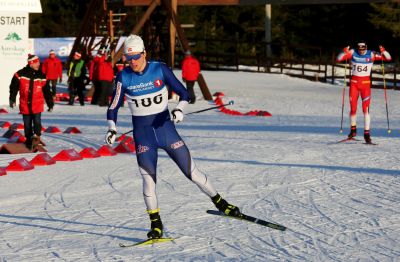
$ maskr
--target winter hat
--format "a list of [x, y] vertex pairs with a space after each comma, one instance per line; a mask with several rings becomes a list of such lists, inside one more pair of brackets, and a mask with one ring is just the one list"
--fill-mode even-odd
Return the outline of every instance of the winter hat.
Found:
[[40, 62], [40, 61], [39, 57], [33, 54], [28, 54], [28, 60], [27, 60], [29, 65], [31, 65], [35, 63]]
[[55, 54], [55, 52], [52, 48], [49, 52], [49, 54]]
[[127, 37], [124, 43], [124, 53], [126, 54], [136, 52], [141, 52], [145, 51], [144, 43], [141, 37], [136, 35], [129, 35], [131, 36]]

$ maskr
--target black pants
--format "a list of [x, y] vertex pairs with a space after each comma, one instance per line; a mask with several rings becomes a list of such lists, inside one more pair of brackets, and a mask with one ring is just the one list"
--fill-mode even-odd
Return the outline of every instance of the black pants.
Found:
[[99, 103], [99, 97], [101, 92], [100, 81], [96, 80], [91, 82], [93, 82], [94, 93], [93, 91], [92, 97], [91, 104], [96, 105]]
[[108, 106], [109, 101], [109, 97], [112, 93], [113, 89], [113, 82], [111, 81], [99, 81], [100, 93], [99, 91], [98, 101], [98, 105], [101, 106]]
[[84, 91], [85, 87], [84, 80], [81, 78], [75, 78], [70, 82], [69, 89], [69, 94], [70, 96], [69, 105], [73, 105], [74, 103], [75, 95], [78, 95], [80, 104], [83, 105], [84, 105]]
[[56, 94], [57, 79], [53, 80], [48, 80], [51, 86], [52, 96], [55, 96]]
[[189, 95], [189, 100], [190, 98], [189, 102], [192, 104], [194, 104], [196, 99], [195, 95], [194, 90], [195, 81], [187, 81], [186, 79], [186, 85]]
[[42, 130], [41, 121], [41, 113], [36, 113], [38, 114], [23, 114], [24, 130], [26, 140], [25, 144], [28, 146], [32, 146], [32, 137], [34, 134], [38, 136], [41, 136], [41, 128]]

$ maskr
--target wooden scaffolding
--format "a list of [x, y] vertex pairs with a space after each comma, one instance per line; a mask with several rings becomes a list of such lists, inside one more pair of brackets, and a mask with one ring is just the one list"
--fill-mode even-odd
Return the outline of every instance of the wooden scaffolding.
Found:
[[[174, 65], [175, 49], [175, 40], [178, 39], [183, 52], [190, 51], [189, 44], [176, 13], [177, 5], [177, 0], [155, 0], [147, 1], [147, 8], [141, 17], [136, 22], [132, 29], [126, 28], [126, 22], [132, 15], [127, 12], [117, 12], [113, 10], [114, 6], [109, 3], [114, 1], [98, 0], [91, 0], [86, 13], [79, 32], [76, 38], [69, 57], [67, 64], [68, 65], [72, 59], [76, 50], [88, 55], [84, 58], [89, 60], [92, 53], [101, 50], [111, 56], [113, 64], [117, 63], [122, 57], [124, 48], [123, 43], [118, 47], [118, 42], [123, 35], [135, 34], [139, 35], [144, 26], [158, 6], [167, 11], [169, 21], [170, 49], [168, 53], [168, 64], [172, 69]], [[212, 100], [212, 96], [202, 74], [200, 73], [198, 81], [201, 91], [205, 100]], [[101, 41], [95, 41], [97, 37], [101, 37]], [[138, 3], [139, 6], [144, 4]]]

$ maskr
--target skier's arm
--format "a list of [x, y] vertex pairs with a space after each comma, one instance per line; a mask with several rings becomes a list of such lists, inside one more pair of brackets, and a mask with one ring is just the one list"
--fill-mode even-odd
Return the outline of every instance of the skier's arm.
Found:
[[171, 69], [168, 68], [166, 64], [162, 63], [161, 66], [162, 72], [164, 76], [166, 84], [169, 88], [178, 95], [179, 95], [180, 99], [179, 101], [184, 101], [188, 102], [189, 100], [189, 94], [185, 87], [182, 84], [176, 77], [171, 70]]
[[110, 105], [109, 106], [107, 112], [107, 119], [109, 130], [113, 130], [116, 131], [116, 127], [118, 111], [123, 102], [124, 98], [124, 92], [122, 86], [122, 72], [121, 72], [117, 75], [116, 79], [113, 93]]
[[188, 104], [189, 98], [189, 94], [185, 87], [182, 84], [176, 77], [173, 73], [165, 64], [161, 64], [161, 66], [165, 81], [167, 86], [171, 88], [174, 92], [178, 94], [180, 99], [178, 105], [171, 111], [172, 117], [174, 122], [177, 123], [181, 122], [183, 119], [184, 115], [183, 113], [185, 108]]
[[346, 61], [351, 59], [354, 51], [353, 49], [349, 50], [350, 47], [348, 46], [344, 48], [343, 47], [343, 52], [339, 53], [336, 59], [337, 62], [341, 62]]
[[387, 52], [383, 46], [379, 46], [380, 53], [374, 52], [375, 56], [375, 60], [391, 61], [392, 60], [391, 55]]

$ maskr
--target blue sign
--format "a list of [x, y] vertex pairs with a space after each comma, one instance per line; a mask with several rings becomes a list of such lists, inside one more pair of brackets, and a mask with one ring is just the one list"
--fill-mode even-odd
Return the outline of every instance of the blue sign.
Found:
[[[59, 58], [63, 63], [67, 61], [70, 53], [74, 44], [75, 37], [67, 37], [63, 38], [34, 38], [33, 40], [34, 54], [38, 56], [42, 61], [48, 57], [50, 50], [54, 50], [57, 58]], [[126, 37], [120, 37], [119, 41], [117, 44], [117, 50], [119, 49]], [[96, 37], [94, 42], [94, 46], [98, 41], [101, 41], [102, 37]], [[97, 50], [93, 50], [91, 55], [95, 56], [97, 54]]]
[[75, 39], [74, 37], [68, 37], [66, 38], [37, 38], [33, 39], [34, 43], [33, 45], [34, 47], [34, 54], [38, 56], [41, 60], [42, 61], [49, 56], [49, 54], [50, 50], [54, 50], [57, 58], [59, 58], [62, 62], [66, 62], [72, 49]]

